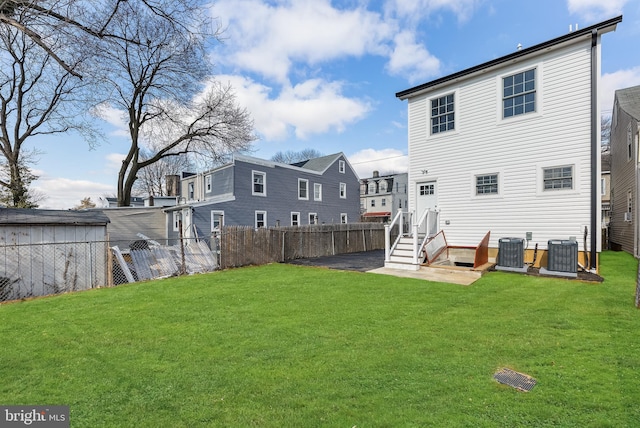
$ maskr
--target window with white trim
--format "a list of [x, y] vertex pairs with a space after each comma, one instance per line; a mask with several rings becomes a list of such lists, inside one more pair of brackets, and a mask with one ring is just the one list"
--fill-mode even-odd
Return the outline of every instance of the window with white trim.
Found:
[[564, 166], [560, 167], [543, 168], [543, 191], [565, 189], [573, 189], [573, 166]]
[[317, 213], [309, 213], [309, 225], [318, 224], [318, 218]]
[[454, 98], [454, 94], [452, 93], [447, 95], [431, 100], [431, 133], [435, 134], [453, 130], [455, 129], [455, 119]]
[[340, 191], [339, 196], [340, 194], [340, 198], [345, 199], [346, 199], [347, 195], [346, 197], [347, 188], [346, 183], [340, 183], [339, 185]]
[[341, 173], [345, 173], [345, 161], [343, 160], [339, 160], [339, 172]]
[[314, 200], [317, 201], [321, 201], [322, 199], [322, 184], [320, 183], [314, 183]]
[[536, 69], [534, 68], [502, 78], [503, 86], [502, 100], [503, 114], [503, 119], [537, 111], [536, 110]]
[[387, 192], [388, 190], [388, 184], [387, 180], [381, 180], [379, 183], [379, 192], [382, 193]]
[[386, 198], [382, 198], [381, 202], [381, 206], [384, 207], [386, 206]]
[[476, 176], [476, 195], [498, 194], [498, 174], [489, 174], [487, 175], [480, 175]]
[[178, 230], [179, 232], [179, 223], [181, 214], [180, 211], [173, 211], [173, 231], [177, 232]]
[[632, 131], [631, 125], [630, 122], [627, 128], [627, 161], [629, 161], [633, 158]]
[[308, 180], [306, 179], [298, 179], [298, 199], [304, 200], [308, 200], [309, 199], [308, 194]]
[[266, 227], [267, 223], [267, 212], [265, 211], [255, 211], [255, 228], [261, 228]]
[[420, 196], [424, 196], [433, 195], [435, 194], [435, 185], [433, 184], [421, 184], [419, 187], [419, 192]]
[[252, 171], [252, 194], [259, 196], [266, 196], [266, 173], [259, 171]]
[[300, 224], [300, 213], [298, 212], [291, 212], [291, 226], [299, 226]]
[[211, 192], [212, 186], [212, 177], [210, 174], [205, 176], [205, 184], [206, 192]]
[[193, 182], [189, 182], [188, 185], [188, 196], [189, 200], [193, 200], [195, 197], [195, 183]]
[[340, 216], [341, 220], [341, 224], [347, 224], [348, 222], [348, 218], [347, 213], [341, 213]]
[[211, 213], [211, 230], [214, 231], [218, 230], [217, 231], [221, 230], [222, 226], [224, 226], [224, 211], [216, 210], [212, 210]]
[[368, 193], [371, 194], [375, 194], [376, 192], [376, 182], [374, 181], [370, 181], [368, 185]]

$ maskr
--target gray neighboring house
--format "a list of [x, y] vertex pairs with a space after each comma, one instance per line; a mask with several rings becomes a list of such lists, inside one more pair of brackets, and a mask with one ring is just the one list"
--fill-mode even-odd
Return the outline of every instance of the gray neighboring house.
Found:
[[285, 164], [236, 154], [231, 162], [203, 173], [182, 175], [180, 205], [164, 209], [168, 216], [168, 239], [179, 238], [179, 221], [182, 221], [184, 237], [209, 237], [212, 232], [225, 225], [264, 227], [358, 222], [360, 217], [359, 182], [357, 175], [342, 152], [293, 164]]
[[360, 179], [360, 191], [361, 211], [363, 219], [369, 221], [384, 222], [392, 220], [398, 211], [407, 210], [408, 200], [408, 173], [386, 175], [380, 176], [379, 171], [373, 171], [372, 177]]
[[617, 90], [615, 94], [612, 117], [610, 142], [611, 158], [611, 178], [610, 201], [611, 205], [610, 222], [610, 247], [615, 250], [623, 250], [637, 257], [640, 256], [640, 238], [638, 217], [640, 209], [638, 205], [640, 172], [639, 163], [640, 107], [640, 86]]

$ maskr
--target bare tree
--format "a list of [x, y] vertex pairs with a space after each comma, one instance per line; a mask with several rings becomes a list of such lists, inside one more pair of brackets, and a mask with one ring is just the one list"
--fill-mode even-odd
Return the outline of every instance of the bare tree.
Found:
[[[132, 4], [121, 8], [112, 28], [120, 37], [111, 40], [100, 52], [107, 70], [105, 79], [112, 91], [111, 105], [126, 112], [131, 144], [119, 172], [117, 186], [118, 206], [130, 205], [131, 192], [141, 170], [165, 158], [179, 156], [189, 153], [216, 161], [232, 152], [246, 150], [254, 138], [252, 121], [246, 110], [238, 106], [231, 88], [213, 80], [210, 75], [204, 47], [208, 39], [217, 35], [207, 33], [207, 22], [203, 21], [204, 12], [184, 14], [180, 21], [183, 25], [180, 32], [171, 24]], [[146, 156], [140, 156], [143, 148], [151, 150]], [[144, 43], [129, 43], [132, 39], [144, 41]]]
[[[146, 195], [155, 196], [167, 196], [168, 194], [166, 177], [172, 175], [179, 175], [184, 171], [193, 171], [196, 167], [190, 160], [188, 155], [175, 156], [165, 157], [141, 169], [138, 174], [138, 180], [134, 183], [133, 192]], [[140, 159], [144, 161], [151, 158], [155, 155], [156, 150], [140, 149]]]
[[90, 197], [86, 197], [81, 200], [80, 204], [73, 208], [75, 210], [82, 210], [86, 209], [95, 208], [96, 204], [92, 201]]
[[284, 152], [280, 151], [273, 155], [271, 159], [272, 161], [277, 162], [289, 164], [300, 162], [311, 159], [324, 156], [317, 149], [307, 148], [300, 151], [296, 151], [288, 150]]
[[[195, 3], [191, 0], [103, 0], [99, 1], [87, 0], [0, 0], [0, 24], [6, 28], [11, 28], [22, 33], [72, 76], [81, 77], [81, 73], [69, 59], [67, 54], [75, 47], [83, 45], [87, 38], [104, 39], [123, 37], [111, 31], [111, 26], [122, 9], [131, 4], [137, 5], [177, 29], [181, 28], [182, 23], [179, 18], [187, 11], [193, 9]], [[65, 39], [64, 47], [51, 42], [52, 37]], [[140, 39], [134, 37], [126, 40], [133, 43], [141, 43]]]
[[610, 146], [610, 140], [612, 123], [612, 119], [610, 115], [601, 115], [601, 145], [603, 150], [608, 150]]
[[[96, 137], [75, 110], [77, 100], [74, 94], [82, 89], [84, 83], [56, 65], [27, 34], [12, 27], [0, 26], [0, 49], [3, 53], [0, 57], [0, 154], [4, 157], [6, 173], [0, 180], [0, 186], [10, 194], [8, 205], [16, 207], [34, 205], [29, 202], [29, 183], [36, 178], [31, 172], [30, 165], [34, 163], [36, 152], [25, 151], [24, 146], [28, 139], [36, 136], [64, 133], [74, 130], [82, 132], [90, 141]], [[63, 41], [50, 36], [48, 43], [53, 48], [58, 47]], [[82, 63], [76, 59], [73, 65], [79, 68]]]

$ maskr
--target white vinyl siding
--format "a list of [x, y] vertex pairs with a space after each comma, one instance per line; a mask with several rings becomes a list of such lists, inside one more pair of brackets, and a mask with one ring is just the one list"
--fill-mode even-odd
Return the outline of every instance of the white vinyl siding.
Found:
[[[591, 89], [590, 82], [590, 40], [582, 41], [557, 49], [548, 54], [520, 61], [458, 82], [452, 81], [449, 86], [438, 87], [437, 92], [419, 95], [408, 99], [409, 181], [409, 211], [416, 208], [416, 182], [438, 181], [438, 208], [440, 212], [440, 224], [450, 245], [477, 245], [487, 232], [491, 231], [490, 246], [497, 248], [500, 237], [523, 236], [532, 231], [535, 242], [545, 249], [548, 240], [583, 235], [585, 225], [590, 225], [590, 191], [591, 185], [590, 152]], [[536, 112], [502, 120], [502, 77], [536, 68]], [[431, 136], [429, 118], [431, 98], [454, 91], [456, 95], [456, 131]], [[541, 171], [545, 168], [573, 164], [573, 189], [569, 191], [543, 192]], [[499, 197], [475, 195], [475, 175], [482, 175], [500, 170], [498, 187]], [[473, 171], [473, 175], [460, 172]]]

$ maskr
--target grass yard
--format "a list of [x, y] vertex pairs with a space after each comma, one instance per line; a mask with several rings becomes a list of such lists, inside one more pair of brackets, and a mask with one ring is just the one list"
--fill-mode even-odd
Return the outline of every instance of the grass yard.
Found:
[[[636, 260], [623, 252], [602, 254], [603, 284], [593, 284], [499, 272], [490, 273], [469, 287], [384, 276], [277, 264], [95, 290], [0, 306], [0, 404], [70, 405], [72, 427], [188, 427], [211, 426], [238, 427], [399, 427], [422, 426], [515, 427], [639, 427], [640, 423], [640, 312], [634, 307]], [[528, 374], [539, 382], [529, 393], [496, 383], [492, 375], [503, 366]]]

